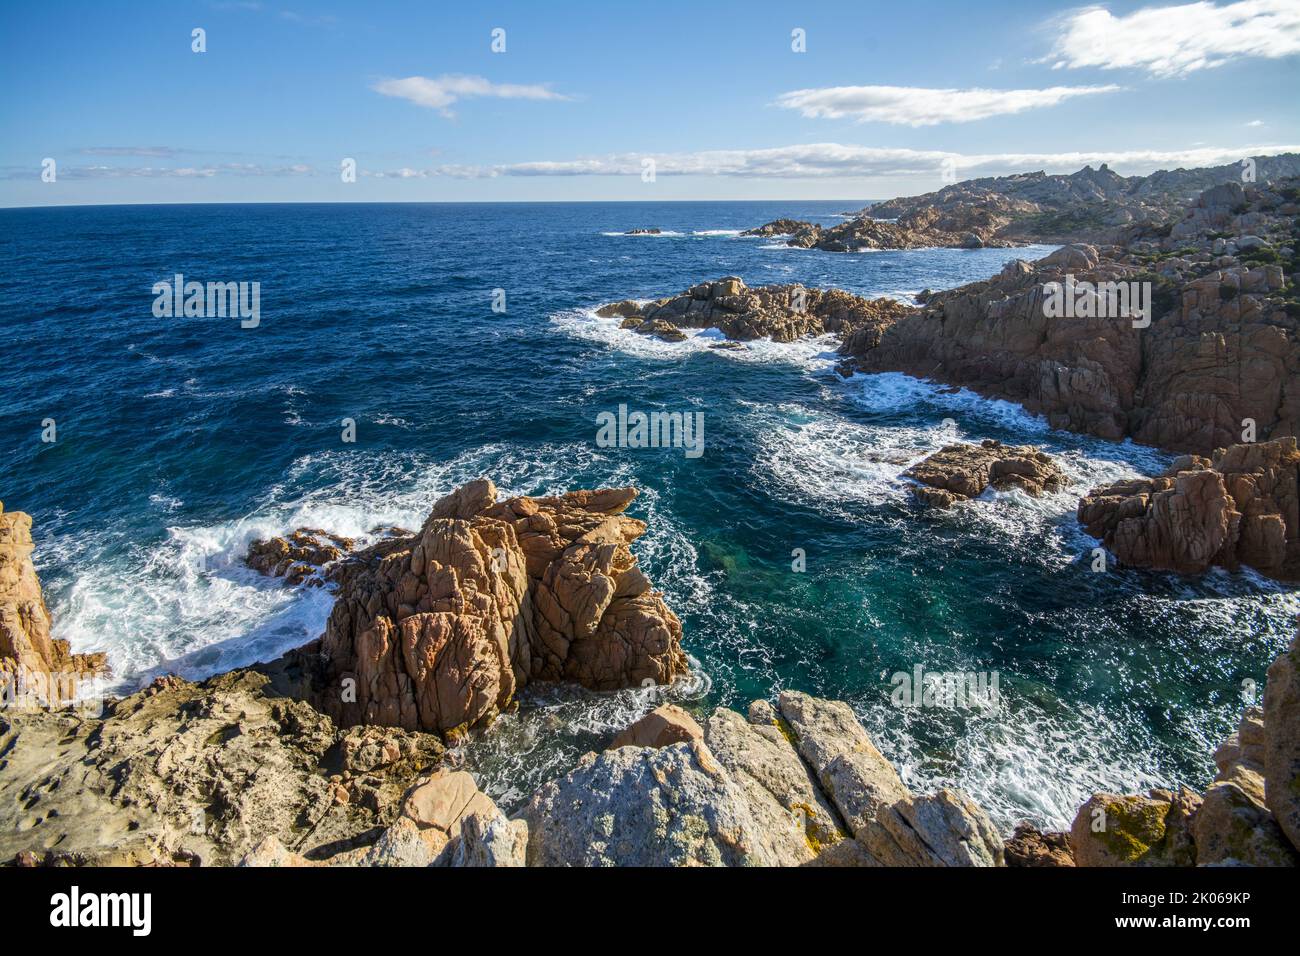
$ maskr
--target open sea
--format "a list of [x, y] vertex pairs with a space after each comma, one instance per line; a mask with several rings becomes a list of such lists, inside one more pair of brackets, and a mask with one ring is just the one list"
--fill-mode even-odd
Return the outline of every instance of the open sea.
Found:
[[[737, 234], [779, 216], [831, 222], [863, 201], [833, 202], [133, 206], [0, 210], [0, 311], [5, 331], [0, 376], [0, 501], [35, 518], [36, 558], [57, 633], [77, 651], [108, 651], [118, 693], [169, 670], [193, 679], [275, 656], [320, 634], [333, 599], [324, 590], [291, 590], [240, 566], [250, 540], [308, 525], [362, 538], [380, 525], [419, 526], [433, 500], [472, 477], [491, 476], [506, 495], [634, 484], [642, 492], [630, 511], [650, 526], [633, 550], [682, 621], [693, 673], [672, 688], [604, 694], [541, 685], [456, 755], [508, 809], [665, 696], [701, 713], [794, 689], [848, 701], [912, 787], [962, 786], [1007, 830], [1020, 818], [1063, 828], [1089, 793], [1209, 782], [1212, 750], [1236, 725], [1246, 680], [1257, 682], [1293, 632], [1300, 596], [1249, 573], [1216, 572], [1196, 581], [1148, 571], [1091, 571], [1094, 544], [1074, 521], [1076, 499], [1095, 484], [1164, 467], [1161, 452], [1059, 432], [1015, 406], [894, 374], [840, 378], [829, 339], [714, 350], [715, 332], [672, 345], [640, 337], [592, 314], [609, 300], [658, 297], [731, 273], [754, 285], [786, 281], [898, 298], [989, 277], [1011, 258], [1040, 258], [1050, 247], [828, 254]], [[1038, 444], [1059, 457], [1075, 487], [1039, 500], [1008, 492], [935, 514], [912, 504], [901, 471], [945, 442], [986, 438]], [[155, 318], [153, 285], [179, 273], [191, 281], [260, 282], [260, 325], [243, 329], [238, 318]], [[706, 450], [598, 448], [596, 415], [619, 408], [704, 413]], [[928, 672], [997, 672], [1001, 706], [993, 710], [892, 707], [891, 676], [921, 666]], [[660, 236], [622, 236], [636, 227], [660, 227]], [[344, 419], [355, 421], [355, 442], [344, 442]]]

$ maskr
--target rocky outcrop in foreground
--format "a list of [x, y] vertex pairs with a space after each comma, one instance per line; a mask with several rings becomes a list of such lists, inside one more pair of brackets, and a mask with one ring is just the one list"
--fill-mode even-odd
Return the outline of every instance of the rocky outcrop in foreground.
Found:
[[847, 704], [783, 692], [776, 707], [756, 701], [747, 720], [721, 707], [706, 722], [702, 737], [657, 748], [624, 746], [585, 756], [570, 774], [540, 787], [522, 813], [529, 828], [529, 865], [632, 866], [726, 865], [1003, 866], [1002, 841], [982, 810], [960, 792], [946, 789], [925, 797], [913, 794], [877, 749]]
[[106, 654], [72, 654], [67, 641], [50, 637], [51, 621], [32, 559], [31, 516], [21, 512], [5, 512], [0, 502], [0, 699], [25, 698], [48, 705], [57, 705], [75, 699], [80, 683], [106, 671]]
[[1293, 437], [1260, 444], [1243, 444], [1216, 451], [1212, 459], [1183, 455], [1159, 477], [1120, 481], [1091, 491], [1078, 505], [1078, 518], [1089, 534], [1101, 540], [1123, 565], [1195, 574], [1216, 566], [1234, 570], [1244, 565], [1281, 581], [1300, 581], [1300, 452]]
[[959, 443], [946, 446], [905, 471], [903, 476], [920, 483], [912, 489], [918, 499], [929, 506], [945, 509], [958, 502], [977, 497], [989, 487], [1004, 491], [1018, 489], [1035, 497], [1064, 488], [1069, 481], [1050, 456], [1032, 446], [1007, 446], [990, 438], [979, 445]]
[[730, 340], [748, 341], [765, 337], [777, 342], [791, 342], [805, 336], [832, 333], [845, 338], [862, 329], [879, 328], [911, 308], [888, 298], [869, 300], [838, 290], [809, 289], [799, 285], [775, 285], [750, 288], [739, 277], [729, 276], [714, 281], [701, 283], [680, 294], [645, 303], [627, 300], [600, 307], [595, 314], [603, 318], [622, 317], [622, 327], [670, 341], [685, 339], [682, 328], [717, 328]]
[[719, 707], [700, 724], [676, 707], [664, 706], [624, 730], [603, 753], [589, 753], [568, 773], [541, 786], [515, 818], [508, 818], [466, 773], [448, 766], [437, 736], [392, 728], [356, 727], [344, 730], [303, 702], [278, 696], [285, 661], [193, 684], [170, 676], [121, 701], [109, 701], [101, 717], [37, 710], [0, 712], [0, 861], [36, 865], [474, 866], [1072, 866], [1296, 865], [1300, 829], [1300, 637], [1270, 668], [1263, 708], [1248, 708], [1238, 731], [1214, 755], [1220, 773], [1205, 792], [1156, 790], [1144, 795], [1095, 794], [1081, 807], [1069, 833], [1045, 833], [1023, 824], [1005, 844], [982, 810], [958, 790], [919, 795], [907, 788], [846, 704], [788, 691], [751, 705], [747, 717]]
[[516, 497], [498, 503], [494, 483], [479, 479], [438, 501], [418, 534], [386, 540], [338, 566], [339, 591], [324, 636], [295, 655], [310, 684], [304, 694], [342, 725], [376, 724], [457, 734], [493, 719], [529, 680], [570, 681], [595, 690], [667, 683], [686, 671], [680, 623], [642, 572], [629, 546], [645, 532], [645, 523], [621, 514], [637, 495], [632, 488], [572, 492], [553, 498]]
[[307, 857], [323, 858], [373, 842], [375, 829], [395, 821], [402, 795], [415, 777], [438, 762], [444, 749], [437, 736], [386, 728], [355, 728], [345, 731], [307, 704], [270, 693], [266, 674], [237, 670], [197, 685], [174, 677], [160, 678], [139, 693], [106, 704], [101, 716], [84, 716], [72, 710], [12, 709], [0, 710], [0, 860], [53, 865], [220, 865], [234, 863], [269, 836]]

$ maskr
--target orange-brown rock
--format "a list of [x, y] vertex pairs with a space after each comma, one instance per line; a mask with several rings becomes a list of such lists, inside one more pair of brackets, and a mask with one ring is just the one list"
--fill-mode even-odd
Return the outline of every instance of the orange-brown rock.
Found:
[[1092, 491], [1079, 503], [1078, 518], [1090, 535], [1099, 538], [1122, 564], [1192, 574], [1218, 565], [1230, 569], [1246, 566], [1282, 581], [1300, 581], [1300, 455], [1294, 437], [1265, 443], [1237, 445], [1216, 451], [1212, 460], [1194, 456], [1182, 456], [1157, 478], [1125, 480]]
[[704, 731], [689, 713], [676, 705], [664, 704], [627, 727], [615, 737], [609, 748], [613, 749], [626, 746], [649, 747], [662, 747], [678, 743], [704, 740]]
[[1070, 845], [1069, 834], [1062, 832], [1043, 832], [1027, 822], [1022, 822], [1016, 826], [1013, 836], [1004, 841], [1005, 862], [1008, 867], [1075, 867], [1074, 855]]
[[959, 443], [948, 445], [907, 470], [903, 475], [920, 483], [914, 491], [920, 500], [934, 507], [946, 508], [955, 503], [979, 496], [990, 486], [998, 490], [1019, 489], [1035, 497], [1064, 487], [1069, 481], [1050, 456], [1032, 446], [1007, 446], [991, 438], [978, 445]]
[[27, 702], [43, 706], [55, 706], [72, 700], [80, 682], [106, 669], [106, 656], [102, 654], [71, 654], [68, 641], [50, 637], [51, 621], [31, 557], [34, 548], [30, 516], [21, 512], [5, 512], [0, 503], [0, 692], [19, 702]]
[[449, 732], [488, 722], [510, 702], [517, 689], [531, 680], [572, 681], [599, 691], [669, 681], [686, 670], [680, 623], [639, 568], [629, 546], [645, 531], [644, 523], [621, 514], [637, 494], [634, 488], [579, 491], [552, 498], [516, 497], [497, 503], [494, 483], [478, 479], [439, 500], [418, 534], [386, 542], [383, 555], [370, 555], [342, 576], [338, 598], [318, 648], [320, 659], [313, 695], [318, 705], [344, 725], [371, 723]]
[[301, 528], [287, 535], [257, 540], [251, 543], [244, 562], [251, 568], [267, 576], [283, 577], [288, 584], [297, 585], [305, 582], [318, 586], [326, 583], [320, 572], [324, 566], [340, 560], [355, 547], [355, 540], [317, 529]]

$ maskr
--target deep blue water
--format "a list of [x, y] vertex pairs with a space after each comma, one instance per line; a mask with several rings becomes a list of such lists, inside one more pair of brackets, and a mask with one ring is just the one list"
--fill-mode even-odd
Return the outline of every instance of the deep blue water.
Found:
[[[732, 233], [780, 216], [830, 220], [861, 201], [845, 202], [604, 204], [158, 206], [0, 210], [0, 311], [7, 331], [0, 375], [0, 501], [34, 515], [38, 559], [57, 633], [81, 650], [108, 650], [122, 690], [159, 668], [197, 676], [276, 655], [317, 635], [330, 608], [327, 593], [288, 591], [239, 567], [249, 539], [307, 524], [360, 535], [381, 524], [418, 525], [435, 497], [480, 474], [514, 494], [633, 483], [643, 491], [632, 511], [651, 525], [636, 552], [683, 622], [695, 673], [669, 694], [694, 706], [737, 705], [786, 687], [847, 699], [914, 784], [966, 786], [1006, 826], [1021, 816], [1061, 826], [1091, 790], [1207, 782], [1212, 749], [1237, 720], [1243, 679], [1258, 680], [1292, 629], [1298, 598], [1251, 575], [1213, 574], [1197, 582], [1147, 572], [1089, 571], [1092, 544], [1072, 519], [1077, 495], [1094, 483], [1161, 467], [1161, 454], [1053, 431], [1015, 407], [890, 374], [842, 380], [830, 369], [832, 342], [760, 343], [740, 353], [708, 349], [708, 334], [675, 346], [642, 339], [590, 314], [602, 302], [669, 295], [701, 280], [735, 273], [751, 284], [797, 281], [870, 295], [905, 295], [989, 276], [1015, 255], [1032, 259], [1049, 250], [932, 250], [846, 255], [789, 249]], [[495, 793], [512, 802], [653, 702], [641, 691], [606, 696], [539, 688], [464, 753]], [[914, 508], [899, 475], [907, 463], [953, 438], [1033, 441], [1060, 455], [1077, 488], [1039, 501], [1003, 494], [939, 516]], [[998, 671], [1002, 701], [996, 713], [891, 708], [889, 675], [923, 665], [927, 670]], [[634, 409], [704, 412], [705, 454], [596, 447], [596, 416], [623, 403]], [[202, 281], [261, 282], [261, 325], [246, 330], [233, 318], [154, 318], [152, 285], [177, 273]], [[650, 238], [608, 234], [652, 225], [674, 233]], [[356, 420], [357, 442], [342, 442], [343, 419]], [[42, 443], [42, 420], [55, 420], [58, 440]], [[506, 313], [492, 312], [493, 289], [505, 289]], [[805, 551], [807, 571], [792, 571], [793, 549]]]

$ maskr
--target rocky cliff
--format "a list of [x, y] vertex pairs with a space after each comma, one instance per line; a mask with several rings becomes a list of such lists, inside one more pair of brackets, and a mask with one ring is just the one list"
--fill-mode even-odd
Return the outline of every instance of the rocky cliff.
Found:
[[103, 654], [71, 654], [67, 641], [50, 637], [51, 621], [32, 560], [34, 544], [31, 534], [32, 518], [23, 512], [5, 512], [0, 502], [0, 699], [29, 698], [46, 704], [70, 701], [75, 697], [80, 684], [105, 670], [106, 659]]

